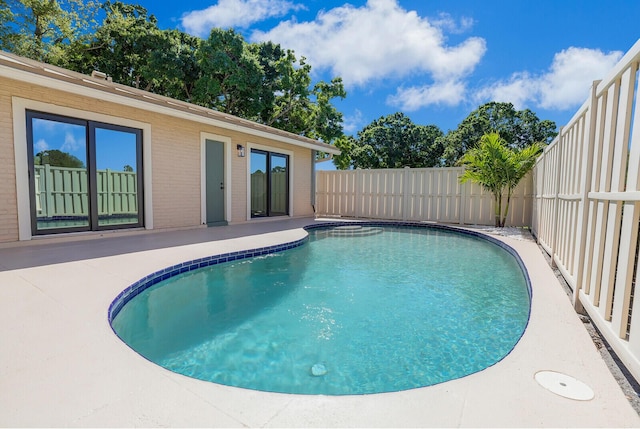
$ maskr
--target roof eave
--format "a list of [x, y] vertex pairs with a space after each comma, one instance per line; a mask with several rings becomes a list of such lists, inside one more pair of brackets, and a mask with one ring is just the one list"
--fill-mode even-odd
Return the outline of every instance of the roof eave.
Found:
[[240, 132], [322, 152], [333, 154], [341, 154], [338, 149], [328, 144], [220, 112], [200, 106], [173, 99], [75, 72], [13, 55], [0, 50], [0, 76], [105, 101], [192, 121]]

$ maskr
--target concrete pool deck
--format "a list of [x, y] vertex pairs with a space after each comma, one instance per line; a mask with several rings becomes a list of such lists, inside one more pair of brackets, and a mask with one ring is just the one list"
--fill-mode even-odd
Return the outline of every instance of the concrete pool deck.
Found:
[[[307, 233], [300, 227], [319, 221], [311, 219], [292, 219], [180, 231], [107, 234], [100, 238], [79, 236], [77, 241], [41, 240], [30, 244], [3, 245], [0, 252], [0, 425], [13, 427], [30, 426], [130, 427], [137, 426], [167, 427], [461, 427], [640, 427], [640, 417], [632, 408], [604, 362], [541, 251], [534, 242], [493, 235], [515, 249], [526, 264], [534, 291], [529, 326], [514, 350], [501, 362], [476, 374], [434, 386], [393, 393], [356, 396], [308, 396], [267, 393], [224, 386], [192, 379], [163, 369], [138, 355], [116, 337], [107, 321], [108, 306], [123, 289], [148, 274], [177, 263], [221, 253], [278, 244], [303, 238]], [[546, 390], [536, 382], [533, 375], [545, 369], [570, 375], [589, 386], [596, 395], [591, 401], [570, 400]]]

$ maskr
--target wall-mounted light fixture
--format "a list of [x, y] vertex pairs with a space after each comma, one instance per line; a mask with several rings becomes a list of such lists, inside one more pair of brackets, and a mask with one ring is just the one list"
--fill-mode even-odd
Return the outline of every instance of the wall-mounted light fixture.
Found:
[[245, 148], [243, 145], [239, 144], [237, 146], [237, 156], [240, 157], [245, 157]]

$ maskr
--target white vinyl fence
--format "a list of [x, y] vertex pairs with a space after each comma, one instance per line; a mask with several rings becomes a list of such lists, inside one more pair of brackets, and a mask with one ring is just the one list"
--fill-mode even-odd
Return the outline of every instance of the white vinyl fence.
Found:
[[[488, 225], [494, 225], [493, 195], [478, 185], [471, 183], [461, 184], [458, 180], [464, 168], [427, 168], [413, 169], [398, 169], [359, 170], [339, 171], [318, 171], [316, 177], [316, 214], [320, 216], [332, 216], [411, 221], [429, 221], [445, 223]], [[519, 185], [512, 196], [510, 209], [506, 224], [510, 226], [527, 226], [531, 224], [532, 200], [532, 176], [527, 176]]]
[[638, 274], [638, 227], [640, 219], [640, 108], [637, 91], [640, 54], [640, 39], [603, 81], [594, 82], [589, 98], [539, 158], [533, 172], [535, 195], [532, 223], [532, 230], [574, 292], [574, 303], [579, 310], [582, 305], [636, 379], [640, 379], [640, 304], [634, 300], [634, 291]]
[[[530, 226], [539, 243], [548, 253], [572, 289], [575, 308], [586, 311], [636, 379], [640, 380], [640, 302], [634, 300], [635, 287], [639, 272], [640, 174], [640, 98], [638, 94], [640, 39], [603, 80], [594, 82], [588, 99], [539, 158], [531, 175], [523, 180], [512, 202], [506, 226]], [[494, 223], [492, 197], [476, 185], [461, 185], [457, 180], [463, 169], [444, 168], [440, 169], [414, 169], [334, 171], [318, 171], [317, 176], [316, 212], [320, 215], [331, 216], [490, 225]]]

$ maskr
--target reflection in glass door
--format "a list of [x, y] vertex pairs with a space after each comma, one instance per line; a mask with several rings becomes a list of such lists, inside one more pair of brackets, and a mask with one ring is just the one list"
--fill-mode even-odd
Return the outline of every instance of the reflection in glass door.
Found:
[[287, 155], [252, 149], [250, 162], [251, 174], [251, 217], [277, 216], [288, 215], [289, 213], [288, 203], [289, 197], [289, 188], [288, 155]]
[[114, 128], [95, 128], [96, 177], [97, 221], [98, 226], [108, 226], [130, 224], [137, 224], [139, 220], [138, 173], [138, 134], [129, 130]]
[[270, 193], [270, 216], [287, 215], [288, 213], [288, 177], [287, 164], [288, 156], [279, 154], [271, 153], [270, 156]]
[[142, 226], [142, 130], [38, 112], [27, 111], [27, 137], [30, 180], [30, 197], [33, 234], [44, 234]]
[[267, 156], [267, 152], [252, 150], [250, 160], [251, 170], [250, 175], [251, 179], [251, 216], [254, 217], [268, 216], [267, 198], [268, 194]]
[[89, 189], [87, 169], [87, 126], [82, 122], [68, 121], [60, 122], [50, 117], [45, 116], [31, 119], [28, 123], [30, 130], [30, 158], [32, 179], [30, 183], [32, 196], [31, 201], [33, 222], [36, 232], [46, 232], [54, 229], [77, 230], [86, 230], [89, 226]]

